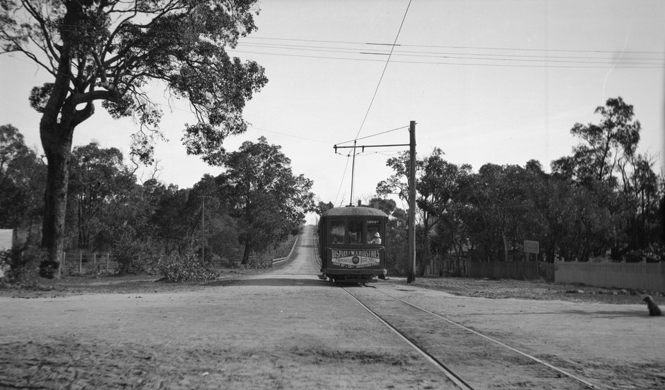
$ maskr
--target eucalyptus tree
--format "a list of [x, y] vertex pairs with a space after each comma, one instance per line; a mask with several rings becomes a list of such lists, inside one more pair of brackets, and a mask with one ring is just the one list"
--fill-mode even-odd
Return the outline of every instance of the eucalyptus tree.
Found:
[[[100, 148], [98, 144], [94, 142], [87, 145], [74, 148], [70, 162], [69, 173], [69, 188], [68, 192], [69, 200], [68, 214], [73, 221], [75, 227], [67, 230], [76, 230], [77, 235], [78, 247], [94, 250], [95, 244], [103, 244], [100, 240], [95, 241], [95, 237], [108, 236], [106, 227], [112, 224], [110, 219], [114, 218], [114, 208], [118, 208], [118, 203], [128, 196], [134, 189], [136, 179], [131, 171], [123, 162], [124, 157], [121, 151], [116, 148]], [[141, 208], [146, 209], [142, 204]]]
[[553, 171], [567, 176], [584, 183], [597, 182], [609, 182], [614, 185], [618, 183], [613, 175], [623, 161], [631, 159], [635, 154], [640, 137], [641, 123], [634, 118], [633, 106], [625, 103], [621, 97], [607, 99], [605, 106], [596, 107], [595, 113], [600, 114], [602, 118], [598, 124], [590, 123], [586, 125], [576, 123], [570, 131], [575, 136], [580, 138], [583, 142], [574, 147], [572, 156], [564, 157], [551, 163]]
[[280, 146], [268, 144], [266, 137], [260, 137], [256, 143], [248, 141], [243, 143], [239, 150], [228, 154], [225, 164], [227, 171], [218, 177], [222, 194], [221, 198], [228, 201], [230, 214], [237, 218], [242, 231], [238, 237], [245, 247], [241, 264], [247, 264], [251, 251], [260, 251], [268, 246], [286, 238], [290, 233], [297, 233], [300, 226], [304, 223], [305, 212], [314, 211], [316, 207], [311, 190], [313, 182], [302, 175], [295, 176], [290, 166], [290, 159], [282, 153]]
[[620, 97], [608, 99], [605, 106], [598, 107], [595, 112], [602, 117], [597, 124], [575, 124], [570, 132], [583, 141], [573, 148], [573, 155], [564, 157], [552, 162], [552, 171], [556, 177], [567, 180], [573, 185], [582, 185], [589, 189], [591, 194], [610, 214], [614, 229], [602, 229], [613, 233], [607, 239], [614, 243], [612, 250], [615, 258], [631, 249], [646, 248], [652, 241], [658, 224], [656, 216], [660, 194], [658, 194], [658, 179], [652, 168], [653, 164], [647, 156], [637, 154], [636, 150], [640, 139], [641, 124], [635, 117], [633, 106], [628, 104]]
[[43, 201], [44, 179], [46, 172], [46, 167], [34, 151], [25, 145], [24, 137], [17, 128], [11, 125], [1, 125], [0, 130], [0, 228], [14, 228], [27, 225], [31, 236], [33, 223], [39, 219], [43, 212]]
[[[442, 159], [443, 151], [436, 147], [428, 157], [416, 160], [416, 202], [423, 231], [419, 236], [417, 274], [423, 275], [428, 262], [430, 248], [429, 239], [432, 230], [451, 206], [453, 200], [459, 189], [458, 184], [462, 176], [468, 175], [471, 169], [469, 165], [458, 166]], [[391, 177], [377, 184], [377, 193], [381, 195], [396, 194], [402, 199], [408, 201], [408, 180], [409, 156], [406, 152], [398, 157], [389, 159], [386, 164], [396, 172]]]
[[163, 112], [149, 94], [156, 82], [162, 83], [173, 97], [187, 99], [196, 115], [196, 123], [185, 126], [183, 140], [188, 153], [202, 156], [209, 163], [219, 163], [224, 153], [222, 142], [227, 136], [244, 132], [247, 128], [242, 116], [245, 102], [267, 82], [263, 68], [254, 62], [244, 62], [229, 55], [227, 49], [236, 45], [239, 38], [255, 31], [254, 14], [259, 12], [254, 0], [139, 0], [130, 2], [118, 0], [2, 0], [0, 11], [0, 49], [2, 53], [20, 52], [50, 73], [52, 81], [31, 90], [30, 103], [41, 114], [40, 135], [48, 163], [43, 242], [48, 251], [50, 261], [57, 267], [59, 254], [62, 248], [68, 181], [68, 165], [74, 130], [95, 113], [95, 102], [99, 102], [115, 118], [133, 116], [140, 126], [133, 136], [132, 152], [144, 162], [151, 162], [154, 138], [162, 136], [157, 129]]

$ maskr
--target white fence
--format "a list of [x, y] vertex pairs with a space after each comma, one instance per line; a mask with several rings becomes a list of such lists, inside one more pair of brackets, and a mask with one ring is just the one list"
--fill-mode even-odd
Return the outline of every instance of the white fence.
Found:
[[665, 263], [648, 263], [644, 262], [638, 263], [601, 263], [555, 262], [555, 283], [580, 283], [591, 286], [602, 287], [619, 288], [643, 290], [665, 292]]

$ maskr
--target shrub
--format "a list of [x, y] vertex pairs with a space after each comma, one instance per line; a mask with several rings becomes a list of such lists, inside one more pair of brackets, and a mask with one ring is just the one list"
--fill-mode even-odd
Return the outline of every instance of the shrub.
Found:
[[640, 262], [644, 261], [648, 263], [654, 263], [658, 262], [665, 261], [665, 249], [658, 247], [642, 250], [632, 250], [628, 252], [624, 255], [624, 260], [629, 263], [633, 263]]
[[148, 258], [144, 243], [134, 238], [131, 231], [126, 231], [119, 235], [119, 236], [112, 246], [114, 258], [118, 264], [118, 274], [122, 275], [129, 274], [137, 274], [145, 271], [145, 263]]
[[214, 280], [218, 277], [218, 273], [212, 265], [202, 263], [193, 253], [189, 253], [182, 256], [175, 254], [162, 258], [157, 265], [158, 273], [162, 276], [164, 281], [171, 282], [184, 282]]
[[38, 275], [44, 277], [53, 278], [58, 267], [57, 263], [48, 261], [44, 253], [38, 247], [28, 247], [26, 248], [17, 248], [0, 252], [0, 267], [4, 272], [3, 282], [7, 284], [17, 284], [27, 286], [32, 286], [38, 284]]

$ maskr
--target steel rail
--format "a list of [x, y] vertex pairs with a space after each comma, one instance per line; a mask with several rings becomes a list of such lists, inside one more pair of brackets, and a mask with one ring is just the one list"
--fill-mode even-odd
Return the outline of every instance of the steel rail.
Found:
[[471, 386], [439, 360], [422, 348], [413, 340], [388, 322], [353, 295], [346, 288], [342, 287], [342, 289], [380, 322], [392, 331], [420, 354], [427, 360], [440, 370], [449, 379], [462, 390], [475, 390]]
[[377, 291], [391, 298], [399, 301], [416, 309], [429, 314], [433, 316], [474, 334], [494, 343], [510, 350], [534, 361], [560, 373], [583, 384], [589, 388], [594, 389], [602, 389], [602, 388], [562, 369], [552, 365], [544, 361], [501, 342], [447, 318], [397, 297], [391, 295], [377, 289]]

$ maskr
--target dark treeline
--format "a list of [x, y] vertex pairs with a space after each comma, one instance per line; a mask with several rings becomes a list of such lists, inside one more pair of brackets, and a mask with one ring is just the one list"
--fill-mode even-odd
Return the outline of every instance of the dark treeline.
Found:
[[[601, 116], [598, 124], [573, 125], [571, 132], [579, 141], [570, 154], [551, 162], [548, 174], [536, 160], [528, 161], [524, 166], [485, 164], [475, 173], [470, 165], [456, 165], [445, 160], [443, 151], [437, 147], [428, 155], [417, 160], [417, 272], [422, 275], [431, 261], [453, 261], [462, 257], [478, 261], [519, 261], [525, 259], [523, 244], [525, 240], [538, 241], [540, 246], [539, 261], [587, 261], [601, 259], [632, 262], [665, 260], [663, 219], [665, 208], [665, 180], [653, 171], [653, 158], [637, 152], [641, 124], [634, 118], [633, 108], [617, 97], [595, 111]], [[122, 153], [114, 148], [103, 148], [95, 143], [74, 148], [70, 165], [66, 233], [66, 248], [96, 251], [112, 251], [117, 257], [130, 259], [167, 253], [193, 253], [212, 261], [248, 264], [251, 253], [264, 251], [297, 231], [307, 211], [315, 211], [310, 179], [292, 174], [289, 160], [276, 145], [269, 145], [264, 137], [255, 142], [245, 142], [237, 152], [228, 153], [224, 163], [226, 171], [217, 177], [206, 175], [191, 188], [183, 189], [151, 179], [138, 183], [133, 168], [125, 164]], [[46, 166], [34, 151], [25, 146], [22, 134], [11, 125], [0, 126], [0, 228], [20, 228], [33, 246], [39, 246]], [[406, 270], [407, 213], [387, 196], [396, 195], [408, 202], [407, 177], [409, 159], [407, 153], [386, 161], [395, 174], [377, 184], [377, 196], [368, 203], [390, 214], [386, 250], [390, 268], [398, 273]], [[140, 272], [133, 261], [125, 261], [121, 272]], [[316, 210], [320, 213], [333, 205], [320, 202]]]
[[[633, 107], [617, 98], [608, 100], [606, 106], [595, 109], [601, 118], [598, 124], [576, 124], [570, 132], [580, 141], [571, 154], [551, 162], [551, 173], [546, 173], [538, 161], [530, 160], [524, 166], [485, 164], [475, 174], [470, 165], [456, 165], [445, 160], [443, 151], [436, 147], [429, 156], [417, 160], [417, 271], [421, 276], [432, 261], [444, 262], [462, 258], [478, 261], [525, 261], [524, 240], [538, 241], [540, 248], [538, 259], [542, 261], [586, 261], [604, 259], [633, 262], [665, 260], [663, 228], [665, 181], [654, 172], [652, 158], [636, 152], [640, 136], [640, 123], [634, 119]], [[383, 200], [378, 206], [391, 215], [387, 248], [389, 267], [398, 272], [406, 271], [406, 212]], [[376, 185], [379, 198], [373, 199], [373, 203], [389, 195], [395, 195], [408, 202], [407, 177], [410, 156], [407, 152], [398, 157], [389, 159], [387, 163], [394, 171], [394, 175]]]
[[[135, 173], [136, 169], [126, 164], [121, 152], [115, 148], [104, 148], [96, 143], [73, 148], [70, 162], [67, 207], [65, 248], [69, 250], [110, 251], [119, 259], [121, 273], [141, 272], [146, 263], [166, 254], [195, 254], [197, 259], [204, 255], [207, 262], [229, 265], [247, 264], [251, 261], [250, 254], [263, 252], [297, 233], [312, 205], [311, 181], [302, 175], [297, 176], [292, 173], [289, 160], [276, 145], [270, 145], [263, 136], [256, 142], [245, 142], [238, 151], [229, 153], [225, 161], [225, 173], [215, 177], [206, 175], [191, 188], [182, 189], [154, 178], [138, 183]], [[44, 211], [44, 189], [46, 166], [34, 151], [25, 146], [22, 134], [11, 125], [0, 126], [0, 228], [17, 228], [26, 234], [28, 246], [40, 247], [41, 221]]]

